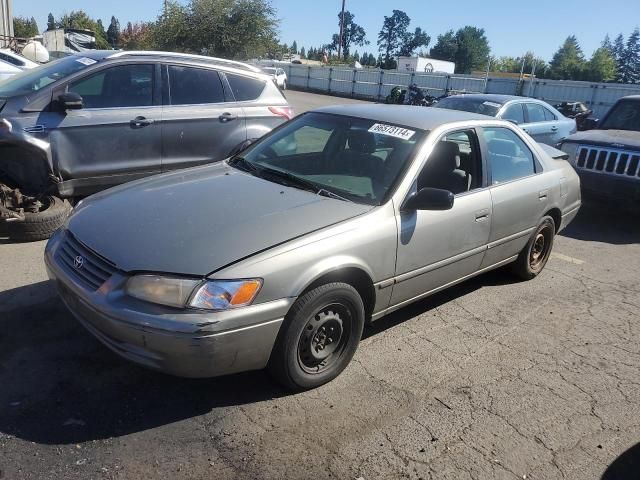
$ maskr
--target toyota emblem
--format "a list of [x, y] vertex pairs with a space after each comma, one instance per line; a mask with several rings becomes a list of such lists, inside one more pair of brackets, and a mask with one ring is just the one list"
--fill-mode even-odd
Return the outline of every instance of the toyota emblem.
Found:
[[80, 269], [82, 268], [84, 263], [84, 258], [81, 256], [79, 255], [74, 258], [74, 268], [76, 269]]

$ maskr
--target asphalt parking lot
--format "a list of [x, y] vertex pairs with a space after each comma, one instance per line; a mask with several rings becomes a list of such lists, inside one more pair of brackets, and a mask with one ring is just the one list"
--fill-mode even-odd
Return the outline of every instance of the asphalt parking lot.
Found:
[[[573, 224], [556, 238], [554, 253], [542, 275], [530, 282], [519, 282], [503, 270], [491, 272], [392, 314], [368, 328], [352, 364], [333, 382], [310, 392], [292, 395], [274, 385], [262, 371], [208, 380], [185, 380], [148, 371], [117, 358], [70, 317], [47, 280], [42, 260], [45, 242], [16, 244], [0, 239], [0, 479], [146, 479], [150, 478], [353, 479], [640, 479], [640, 226], [636, 217], [616, 212], [615, 207], [586, 203]], [[286, 92], [297, 113], [317, 106], [349, 100], [296, 92]]]

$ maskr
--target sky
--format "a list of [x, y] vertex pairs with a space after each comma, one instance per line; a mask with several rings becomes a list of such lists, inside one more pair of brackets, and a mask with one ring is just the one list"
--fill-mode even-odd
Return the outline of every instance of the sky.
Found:
[[[420, 27], [432, 37], [430, 47], [434, 44], [438, 35], [448, 30], [470, 25], [484, 28], [494, 56], [519, 56], [529, 50], [548, 60], [568, 36], [575, 33], [587, 57], [595, 50], [607, 33], [613, 38], [620, 32], [627, 37], [640, 23], [640, 0], [536, 0], [528, 1], [484, 0], [463, 0], [434, 2], [426, 0], [346, 0], [346, 8], [354, 14], [356, 22], [365, 28], [370, 45], [353, 48], [360, 51], [377, 52], [377, 35], [382, 25], [384, 15], [390, 16], [394, 8], [405, 11], [411, 19], [410, 28]], [[41, 30], [45, 28], [49, 11], [58, 17], [75, 9], [83, 9], [93, 18], [101, 18], [106, 27], [114, 14], [122, 26], [129, 22], [154, 20], [162, 8], [163, 0], [13, 0], [14, 15], [35, 17]], [[295, 39], [299, 47], [317, 47], [330, 42], [332, 34], [338, 32], [338, 15], [342, 0], [272, 0], [280, 22], [280, 39], [290, 45]]]

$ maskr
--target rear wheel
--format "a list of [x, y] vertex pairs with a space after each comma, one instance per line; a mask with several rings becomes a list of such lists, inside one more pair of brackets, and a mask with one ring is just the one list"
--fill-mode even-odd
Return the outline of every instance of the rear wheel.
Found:
[[529, 280], [535, 278], [544, 268], [550, 256], [553, 245], [555, 233], [555, 221], [549, 216], [544, 216], [526, 246], [519, 255], [517, 260], [512, 266], [512, 270], [516, 275], [525, 280]]
[[6, 228], [8, 236], [11, 240], [25, 242], [43, 240], [49, 238], [65, 221], [71, 209], [71, 207], [69, 203], [57, 197], [49, 196], [42, 199], [42, 206], [38, 212], [24, 212], [24, 221], [7, 222]]
[[292, 307], [286, 318], [269, 363], [269, 371], [276, 380], [289, 389], [298, 390], [314, 388], [328, 382], [340, 374], [348, 364], [356, 351], [363, 331], [365, 314], [362, 299], [352, 286], [342, 283], [330, 283], [316, 288], [301, 296]]

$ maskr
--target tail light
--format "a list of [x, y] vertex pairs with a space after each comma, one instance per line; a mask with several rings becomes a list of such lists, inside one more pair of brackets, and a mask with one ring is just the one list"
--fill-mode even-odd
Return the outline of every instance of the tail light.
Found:
[[291, 107], [277, 106], [271, 106], [269, 107], [268, 107], [270, 112], [287, 120], [290, 120], [294, 115], [293, 109]]

